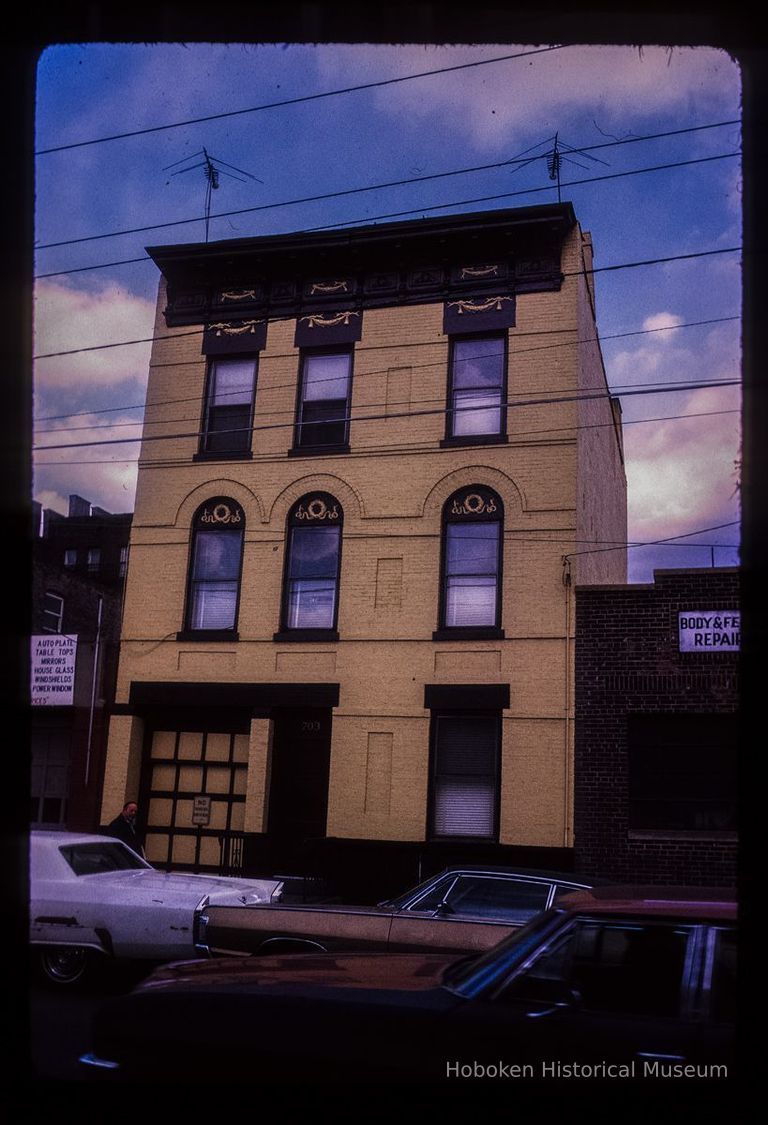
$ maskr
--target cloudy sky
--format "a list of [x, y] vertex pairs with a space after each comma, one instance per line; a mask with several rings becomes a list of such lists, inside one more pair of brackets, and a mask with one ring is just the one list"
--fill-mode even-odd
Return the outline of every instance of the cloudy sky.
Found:
[[[741, 244], [740, 76], [737, 64], [719, 48], [568, 46], [546, 51], [536, 44], [438, 45], [95, 44], [50, 46], [39, 59], [37, 96], [35, 354], [35, 405], [36, 431], [35, 498], [63, 513], [71, 492], [113, 512], [133, 510], [138, 445], [125, 442], [140, 431], [150, 345], [98, 346], [151, 337], [158, 274], [145, 246], [204, 240], [205, 178], [199, 164], [203, 147], [229, 171], [212, 198], [211, 240], [554, 202], [558, 194], [545, 162], [556, 135], [562, 148], [561, 193], [594, 241], [599, 326], [610, 387], [623, 398], [631, 544], [689, 535], [670, 546], [637, 546], [629, 552], [630, 581], [649, 581], [654, 567], [729, 565], [738, 562], [739, 387], [701, 385], [739, 379], [740, 255], [731, 249]], [[198, 421], [197, 412], [180, 403], [179, 426]]]

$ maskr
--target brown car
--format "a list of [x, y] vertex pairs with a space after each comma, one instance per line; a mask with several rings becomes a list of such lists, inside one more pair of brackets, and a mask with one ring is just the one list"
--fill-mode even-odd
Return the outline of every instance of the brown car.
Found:
[[180, 962], [160, 968], [130, 994], [106, 1003], [94, 1016], [91, 1051], [80, 1059], [88, 1073], [114, 1081], [235, 1081], [246, 1077], [253, 1089], [263, 1082], [347, 1085], [370, 1080], [384, 1096], [391, 1081], [431, 1082], [452, 1093], [461, 1091], [466, 1079], [499, 1079], [510, 1099], [535, 1081], [560, 1085], [563, 1079], [598, 1079], [593, 1098], [612, 1088], [631, 1099], [652, 1086], [668, 1097], [675, 1080], [684, 1079], [687, 1099], [698, 1082], [710, 1103], [723, 1089], [733, 1070], [733, 1032], [736, 980], [736, 904], [730, 891], [704, 888], [601, 887], [567, 896], [488, 951], [456, 959], [440, 953], [334, 953]]
[[535, 915], [549, 907], [562, 895], [591, 885], [557, 873], [490, 867], [449, 868], [400, 896], [371, 907], [321, 904], [234, 907], [203, 906], [197, 918], [196, 949], [205, 955], [252, 954], [348, 950], [397, 951], [481, 951], [490, 948]]

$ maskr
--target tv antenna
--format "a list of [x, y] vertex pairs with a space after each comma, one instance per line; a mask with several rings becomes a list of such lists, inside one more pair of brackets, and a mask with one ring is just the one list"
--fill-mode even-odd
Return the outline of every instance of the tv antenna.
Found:
[[609, 166], [607, 162], [573, 147], [560, 140], [557, 132], [553, 140], [553, 148], [546, 154], [547, 166], [550, 180], [557, 181], [558, 204], [561, 200], [561, 190], [560, 175], [562, 164], [566, 162], [571, 163], [587, 171], [587, 165], [581, 163], [570, 156], [566, 156], [565, 153], [577, 153], [584, 159]]
[[[164, 171], [200, 156], [204, 158], [199, 162], [171, 173], [173, 177], [198, 168], [203, 168], [206, 181], [205, 206], [205, 241], [208, 242], [212, 192], [220, 187], [219, 177], [222, 175], [245, 182], [253, 180], [259, 183], [264, 183], [260, 179], [245, 171], [228, 164], [218, 158], [211, 156], [204, 146], [200, 151], [188, 157], [164, 167]], [[225, 167], [231, 171], [224, 171]]]

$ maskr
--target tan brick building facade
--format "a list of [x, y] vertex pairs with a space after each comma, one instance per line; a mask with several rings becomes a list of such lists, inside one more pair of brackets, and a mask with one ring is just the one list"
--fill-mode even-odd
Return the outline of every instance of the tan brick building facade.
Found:
[[102, 819], [138, 793], [147, 825], [147, 855], [155, 864], [203, 870], [243, 860], [247, 868], [317, 868], [332, 842], [353, 866], [363, 854], [386, 866], [388, 853], [433, 866], [443, 854], [558, 857], [572, 845], [573, 584], [625, 581], [624, 550], [579, 554], [595, 542], [622, 543], [626, 537], [626, 493], [618, 403], [608, 395], [596, 333], [589, 240], [564, 204], [322, 233], [152, 249], [161, 278], [129, 561], [117, 699], [111, 725]]

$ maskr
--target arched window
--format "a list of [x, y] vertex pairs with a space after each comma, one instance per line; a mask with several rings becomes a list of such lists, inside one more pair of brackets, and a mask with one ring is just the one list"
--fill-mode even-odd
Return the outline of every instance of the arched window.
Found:
[[440, 604], [440, 620], [437, 639], [449, 632], [451, 636], [464, 635], [476, 637], [501, 635], [501, 581], [503, 526], [503, 504], [498, 495], [487, 487], [472, 485], [456, 492], [448, 499], [443, 512], [442, 569]]
[[288, 520], [282, 620], [283, 633], [276, 635], [282, 639], [306, 633], [324, 639], [332, 639], [336, 634], [343, 512], [337, 500], [326, 492], [314, 492], [303, 497], [292, 507]]
[[237, 621], [245, 521], [243, 510], [235, 501], [225, 497], [218, 497], [208, 501], [198, 509], [193, 522], [187, 597], [186, 632], [225, 633], [229, 636], [235, 635]]

